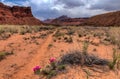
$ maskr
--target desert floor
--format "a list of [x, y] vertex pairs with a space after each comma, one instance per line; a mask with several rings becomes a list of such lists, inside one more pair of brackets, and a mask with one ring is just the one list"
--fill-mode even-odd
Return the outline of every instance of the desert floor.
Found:
[[[87, 50], [88, 53], [99, 57], [103, 59], [112, 60], [113, 56], [113, 48], [117, 50], [118, 55], [120, 51], [120, 31], [119, 33], [120, 28], [118, 27], [91, 27], [85, 26], [87, 27], [81, 26], [64, 26], [60, 27], [56, 26], [34, 26], [34, 28], [28, 28], [32, 26], [0, 26], [0, 42], [1, 46], [0, 47], [0, 52], [2, 53], [6, 52], [10, 53], [0, 60], [0, 79], [45, 79], [47, 78], [40, 75], [39, 76], [34, 74], [33, 70], [32, 70], [34, 66], [40, 65], [42, 68], [49, 64], [49, 59], [52, 57], [56, 58], [56, 60], [60, 60], [60, 57], [68, 53], [70, 52], [68, 51], [73, 51], [77, 50], [82, 51], [84, 46], [84, 44], [83, 46], [84, 41], [88, 41], [89, 43]], [[82, 67], [77, 65], [69, 66], [71, 65], [66, 66], [66, 70], [65, 71], [60, 73], [53, 77], [51, 78], [54, 79], [120, 79], [120, 62], [118, 62], [114, 70], [110, 70], [108, 67], [100, 66], [88, 67], [84, 66]], [[88, 71], [90, 73], [89, 75], [84, 71]]]

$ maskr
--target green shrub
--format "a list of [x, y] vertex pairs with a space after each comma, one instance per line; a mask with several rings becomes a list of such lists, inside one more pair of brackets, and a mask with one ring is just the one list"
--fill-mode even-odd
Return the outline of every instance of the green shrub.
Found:
[[75, 50], [73, 51], [66, 52], [68, 53], [64, 55], [59, 59], [61, 59], [58, 63], [58, 64], [69, 65], [79, 65], [83, 66], [83, 65], [87, 66], [98, 65], [107, 65], [108, 63], [108, 61], [104, 59], [100, 59], [100, 58], [93, 55], [86, 53], [88, 54], [85, 54], [79, 51]]
[[8, 53], [10, 52], [0, 52], [0, 61], [4, 59], [6, 59], [4, 58], [8, 55], [12, 55], [14, 53], [12, 52]]
[[[51, 58], [50, 60], [49, 58], [50, 64], [46, 66], [46, 67], [41, 70], [39, 69], [40, 70], [39, 74], [36, 75], [42, 75], [46, 77], [48, 79], [52, 78], [52, 77], [57, 75], [60, 71], [62, 71], [66, 69], [65, 66], [66, 65], [60, 64], [56, 64], [58, 63], [55, 58]], [[40, 65], [39, 67], [41, 68]], [[38, 67], [37, 65], [36, 67]], [[36, 74], [36, 73], [35, 72], [35, 74]]]
[[82, 70], [86, 73], [86, 79], [89, 79], [89, 77], [91, 74], [89, 70], [85, 69]]
[[111, 61], [110, 60], [108, 65], [111, 70], [115, 69], [115, 66], [117, 62], [118, 58], [118, 56], [116, 54], [116, 49], [113, 49], [113, 58]]
[[58, 65], [58, 70], [61, 71], [66, 69], [66, 65]]
[[0, 27], [0, 34], [4, 33], [5, 32], [4, 28]]
[[1, 52], [0, 55], [0, 61], [4, 59], [6, 55], [6, 53], [5, 52]]
[[83, 44], [83, 53], [86, 54], [87, 54], [88, 46], [89, 46], [89, 42], [88, 41], [84, 41]]
[[64, 36], [64, 33], [61, 33], [58, 29], [55, 34], [52, 36], [57, 37]]
[[78, 34], [78, 37], [82, 37], [82, 34]]
[[48, 47], [49, 48], [53, 47], [53, 44], [49, 44]]
[[21, 34], [19, 35], [23, 35], [27, 32], [23, 29], [21, 29], [19, 33]]
[[73, 41], [72, 37], [70, 36], [69, 38], [65, 38], [66, 42], [68, 43], [72, 43]]
[[67, 34], [69, 35], [73, 35], [74, 33], [74, 31], [72, 30], [68, 30]]

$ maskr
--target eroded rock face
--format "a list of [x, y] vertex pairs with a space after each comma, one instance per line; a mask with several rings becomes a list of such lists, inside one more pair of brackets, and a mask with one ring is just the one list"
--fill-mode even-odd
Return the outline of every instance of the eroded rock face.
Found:
[[31, 10], [31, 8], [29, 7], [23, 7], [13, 6], [11, 10], [13, 15], [13, 16], [18, 17], [33, 17]]
[[4, 3], [0, 3], [0, 24], [11, 24], [15, 25], [13, 24], [18, 25], [39, 25], [43, 23], [37, 19], [33, 16], [31, 11], [31, 7], [25, 7], [15, 6], [11, 7], [3, 4]]

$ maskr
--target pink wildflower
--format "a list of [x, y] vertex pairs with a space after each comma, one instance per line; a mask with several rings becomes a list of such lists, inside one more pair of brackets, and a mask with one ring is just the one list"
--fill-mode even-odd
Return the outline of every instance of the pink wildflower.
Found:
[[51, 58], [48, 60], [52, 63], [55, 62], [55, 58]]
[[40, 70], [42, 68], [39, 66], [37, 66], [33, 68], [33, 70], [34, 72]]

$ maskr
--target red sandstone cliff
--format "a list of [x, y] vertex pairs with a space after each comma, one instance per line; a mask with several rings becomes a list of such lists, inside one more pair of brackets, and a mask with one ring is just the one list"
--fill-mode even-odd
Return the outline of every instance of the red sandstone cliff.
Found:
[[31, 9], [31, 7], [25, 7], [15, 6], [11, 7], [3, 4], [4, 3], [0, 3], [0, 24], [6, 24], [21, 25], [38, 25], [42, 24], [42, 22], [34, 17], [32, 14]]

